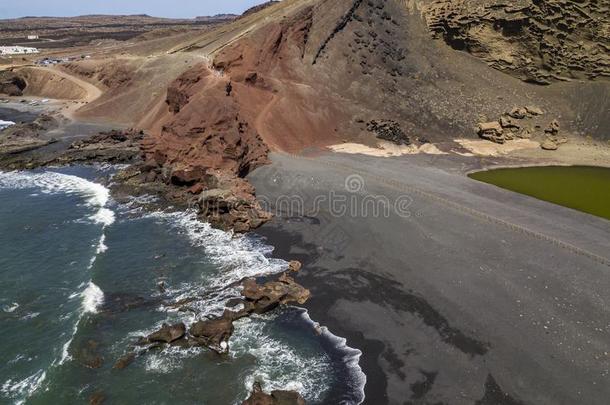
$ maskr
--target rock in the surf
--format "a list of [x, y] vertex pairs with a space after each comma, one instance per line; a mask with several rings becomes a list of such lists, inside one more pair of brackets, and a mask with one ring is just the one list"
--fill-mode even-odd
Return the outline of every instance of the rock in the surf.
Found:
[[259, 382], [255, 382], [250, 397], [243, 402], [242, 405], [305, 405], [305, 400], [298, 392], [290, 391], [275, 390], [268, 394], [263, 391]]
[[161, 329], [147, 336], [146, 340], [151, 343], [171, 343], [185, 336], [186, 330], [186, 326], [182, 323], [178, 323], [173, 325], [163, 324]]
[[290, 277], [284, 273], [279, 277], [277, 281], [271, 281], [261, 285], [257, 283], [255, 279], [247, 279], [242, 284], [243, 288], [242, 295], [246, 300], [253, 312], [260, 314], [272, 310], [278, 306], [293, 303], [303, 304], [310, 298], [311, 292], [298, 284]]
[[233, 321], [233, 317], [225, 314], [223, 317], [214, 319], [202, 320], [194, 323], [190, 328], [189, 332], [193, 339], [202, 345], [206, 346], [215, 351], [222, 354], [228, 352], [228, 342], [234, 330]]
[[289, 262], [289, 271], [294, 272], [296, 272], [295, 273], [300, 271], [302, 267], [302, 263], [296, 260], [293, 260]]
[[136, 356], [136, 354], [132, 352], [131, 352], [124, 355], [117, 360], [113, 366], [113, 369], [121, 370], [126, 368], [135, 360]]

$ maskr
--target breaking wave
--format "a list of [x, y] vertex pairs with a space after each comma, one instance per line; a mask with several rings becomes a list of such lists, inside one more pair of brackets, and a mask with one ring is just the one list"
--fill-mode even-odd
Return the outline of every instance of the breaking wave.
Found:
[[[0, 172], [0, 188], [21, 189], [36, 189], [39, 193], [53, 195], [74, 195], [84, 198], [85, 204], [93, 209], [93, 213], [84, 219], [102, 227], [102, 232], [99, 240], [95, 248], [95, 252], [86, 270], [89, 274], [98, 256], [108, 249], [105, 243], [105, 228], [115, 223], [115, 213], [106, 207], [110, 200], [110, 190], [102, 185], [92, 182], [80, 177], [51, 171], [39, 172], [29, 172], [15, 171], [13, 172]], [[91, 279], [88, 283], [84, 283], [79, 286], [80, 291], [73, 293], [68, 299], [81, 298], [81, 310], [77, 316], [68, 341], [63, 345], [61, 357], [52, 362], [51, 366], [63, 364], [70, 359], [69, 348], [78, 330], [78, 326], [85, 314], [96, 313], [104, 298], [103, 292]], [[7, 381], [2, 388], [3, 393], [12, 397], [27, 398], [41, 386], [46, 376], [46, 371], [41, 371], [19, 382]], [[40, 194], [32, 194], [34, 198]]]
[[172, 300], [177, 301], [195, 296], [203, 298], [189, 305], [202, 315], [211, 316], [219, 316], [226, 308], [225, 304], [229, 299], [241, 296], [237, 284], [245, 278], [265, 276], [278, 274], [288, 269], [288, 263], [283, 260], [269, 257], [273, 251], [273, 247], [266, 244], [261, 240], [252, 236], [236, 236], [231, 233], [212, 228], [209, 224], [199, 221], [195, 213], [191, 211], [185, 212], [156, 212], [144, 215], [143, 218], [152, 218], [167, 224], [179, 233], [186, 235], [192, 245], [203, 248], [207, 260], [213, 264], [216, 270], [215, 274], [210, 274], [201, 280], [168, 287], [166, 293]]

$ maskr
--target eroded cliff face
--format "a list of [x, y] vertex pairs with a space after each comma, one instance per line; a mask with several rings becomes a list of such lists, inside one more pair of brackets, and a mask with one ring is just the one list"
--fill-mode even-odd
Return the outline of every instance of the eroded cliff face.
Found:
[[238, 232], [245, 232], [259, 226], [271, 217], [261, 210], [254, 197], [254, 190], [243, 178], [252, 170], [267, 162], [268, 148], [244, 115], [240, 111], [240, 107], [233, 96], [230, 81], [204, 64], [199, 64], [185, 72], [169, 86], [165, 101], [160, 107], [158, 120], [153, 125], [148, 136], [142, 142], [145, 164], [143, 169], [147, 174], [145, 180], [149, 182], [160, 181], [173, 186], [182, 191], [197, 205], [202, 216], [216, 226], [223, 229], [233, 229]]
[[434, 0], [424, 4], [423, 9], [430, 30], [437, 36], [442, 38], [455, 49], [466, 51], [485, 60], [489, 65], [527, 81], [542, 84], [548, 84], [556, 80], [610, 78], [610, 2], [592, 0]]

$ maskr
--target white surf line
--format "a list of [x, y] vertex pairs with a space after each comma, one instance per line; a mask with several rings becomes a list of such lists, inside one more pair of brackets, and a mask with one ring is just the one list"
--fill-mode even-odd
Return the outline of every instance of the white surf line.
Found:
[[419, 196], [439, 203], [453, 209], [493, 224], [499, 225], [515, 232], [524, 234], [533, 238], [545, 241], [570, 252], [590, 259], [599, 263], [610, 267], [610, 259], [606, 258], [550, 236], [529, 229], [523, 226], [512, 223], [508, 221], [460, 204], [439, 196], [408, 185], [397, 180], [388, 179], [381, 176], [375, 175], [348, 165], [318, 160], [312, 158], [291, 154], [285, 154], [291, 157], [316, 163], [344, 171], [349, 173], [371, 178], [398, 191], [414, 194]]
[[367, 381], [367, 377], [359, 363], [363, 352], [347, 345], [347, 339], [333, 334], [326, 326], [321, 326], [316, 322], [312, 320], [307, 310], [299, 307], [294, 307], [303, 311], [300, 316], [325, 338], [331, 341], [335, 344], [335, 349], [343, 354], [343, 362], [348, 370], [354, 386], [352, 387], [358, 396], [354, 404], [359, 405], [363, 403], [365, 399], [365, 388]]
[[8, 121], [0, 120], [0, 130], [2, 130], [10, 126], [15, 125], [15, 122], [11, 121]]

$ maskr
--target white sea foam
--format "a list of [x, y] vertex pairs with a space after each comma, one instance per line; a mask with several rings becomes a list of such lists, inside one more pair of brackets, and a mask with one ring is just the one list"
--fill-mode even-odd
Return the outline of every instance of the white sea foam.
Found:
[[[249, 393], [255, 381], [261, 382], [265, 391], [280, 390], [290, 390], [299, 392], [308, 402], [319, 402], [330, 387], [331, 380], [333, 373], [331, 360], [326, 353], [300, 353], [288, 343], [267, 334], [265, 330], [266, 323], [277, 315], [271, 314], [263, 316], [255, 316], [235, 322], [235, 331], [229, 343], [232, 357], [238, 358], [248, 355], [252, 356], [256, 359], [254, 369], [249, 371], [248, 377], [244, 381], [244, 392]], [[246, 398], [239, 398], [235, 403], [240, 403]]]
[[5, 397], [11, 398], [17, 400], [17, 403], [24, 403], [20, 398], [28, 397], [36, 391], [42, 384], [46, 377], [46, 372], [43, 370], [38, 370], [35, 374], [18, 381], [11, 379], [4, 382], [0, 390]]
[[11, 121], [0, 120], [0, 130], [2, 130], [6, 128], [15, 124], [15, 122]]
[[273, 251], [273, 247], [265, 244], [251, 236], [236, 236], [231, 233], [215, 229], [208, 224], [198, 220], [195, 211], [168, 213], [158, 212], [148, 215], [168, 222], [169, 225], [185, 233], [193, 245], [202, 247], [206, 253], [206, 258], [219, 267], [219, 272], [211, 278], [209, 287], [222, 288], [248, 277], [253, 277], [276, 274], [286, 270], [289, 264], [285, 261], [268, 257]]
[[349, 387], [349, 391], [355, 396], [349, 403], [358, 405], [364, 402], [365, 396], [364, 391], [367, 379], [365, 374], [359, 364], [362, 353], [360, 350], [349, 347], [345, 338], [337, 336], [331, 333], [327, 327], [321, 326], [310, 318], [308, 311], [300, 308], [301, 313], [301, 317], [308, 323], [325, 339], [332, 343], [333, 348], [333, 352], [340, 354], [342, 363], [345, 365], [348, 376], [346, 383]]
[[38, 312], [32, 312], [34, 313], [29, 313], [25, 315], [20, 318], [22, 320], [28, 320], [33, 319], [39, 316], [41, 314]]
[[178, 347], [167, 347], [158, 352], [154, 352], [147, 354], [144, 366], [145, 366], [146, 371], [159, 374], [167, 374], [181, 368], [185, 359], [191, 358], [201, 353], [206, 349], [195, 347], [186, 349]]
[[108, 249], [107, 245], [105, 244], [106, 238], [105, 234], [102, 234], [102, 235], [98, 243], [96, 251], [96, 256], [107, 251]]
[[164, 295], [174, 301], [199, 296], [200, 300], [190, 303], [189, 307], [195, 309], [200, 315], [219, 316], [224, 312], [226, 303], [229, 299], [240, 296], [240, 291], [237, 283], [245, 278], [277, 274], [287, 269], [288, 265], [286, 261], [269, 257], [273, 251], [272, 247], [251, 236], [234, 236], [233, 234], [212, 228], [209, 224], [199, 221], [194, 212], [156, 212], [145, 215], [141, 218], [152, 218], [170, 226], [179, 233], [185, 235], [194, 246], [202, 247], [206, 258], [216, 270], [204, 275], [201, 280], [167, 287]]
[[89, 282], [88, 287], [82, 292], [83, 301], [82, 305], [85, 312], [88, 313], [97, 313], [99, 307], [103, 302], [104, 298], [104, 294], [102, 290], [96, 285], [92, 282]]
[[[71, 335], [62, 348], [62, 354], [59, 360], [54, 361], [53, 364], [63, 365], [66, 361], [71, 359], [69, 349], [75, 336], [78, 331], [78, 326], [86, 313], [94, 314], [98, 312], [98, 308], [103, 304], [104, 298], [104, 293], [97, 285], [90, 281], [88, 284], [82, 284], [79, 288], [85, 287], [83, 291], [79, 293], [77, 292], [71, 294], [68, 298], [70, 300], [80, 297], [82, 298], [81, 310], [73, 327]], [[95, 261], [95, 256], [91, 263], [91, 267]], [[102, 242], [104, 238], [100, 242]]]
[[4, 306], [3, 309], [4, 312], [8, 313], [12, 313], [17, 309], [19, 308], [19, 304], [17, 303], [12, 303], [14, 304]]

